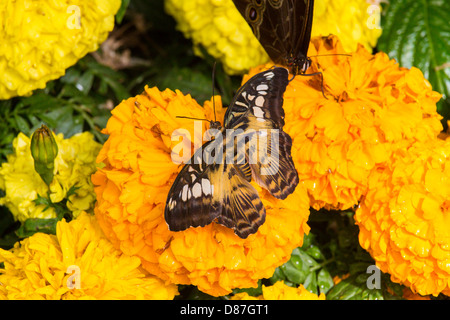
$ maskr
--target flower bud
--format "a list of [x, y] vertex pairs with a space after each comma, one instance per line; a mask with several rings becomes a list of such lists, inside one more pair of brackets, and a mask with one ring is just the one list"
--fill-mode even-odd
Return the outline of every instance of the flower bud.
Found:
[[54, 161], [58, 153], [58, 147], [52, 132], [47, 126], [43, 125], [33, 133], [30, 146], [32, 156], [34, 160], [34, 164], [36, 172], [38, 173], [44, 182], [48, 185], [52, 182], [54, 174]]

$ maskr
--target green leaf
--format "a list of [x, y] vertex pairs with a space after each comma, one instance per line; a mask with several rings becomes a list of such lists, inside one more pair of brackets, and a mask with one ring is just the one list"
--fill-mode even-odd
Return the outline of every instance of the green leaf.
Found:
[[275, 270], [275, 271], [271, 278], [269, 279], [272, 284], [273, 284], [279, 281], [286, 281], [287, 279], [284, 273], [281, 269], [281, 267], [277, 267]]
[[307, 275], [307, 271], [303, 268], [303, 264], [300, 258], [296, 256], [292, 256], [290, 261], [289, 261], [280, 267], [280, 269], [283, 273], [287, 280], [296, 284], [303, 283]]
[[89, 93], [92, 87], [94, 79], [94, 75], [92, 72], [88, 71], [87, 71], [79, 78], [75, 86], [77, 86], [75, 87], [86, 95]]
[[[0, 206], [0, 248], [7, 250], [14, 246], [14, 245], [19, 239], [15, 233], [15, 229], [19, 226], [19, 222], [16, 222], [11, 212], [4, 206]], [[0, 196], [4, 196], [1, 193]]]
[[53, 128], [55, 132], [59, 133], [63, 133], [65, 138], [68, 138], [77, 133], [81, 132], [83, 127], [83, 118], [79, 115], [74, 116], [74, 111], [72, 106], [65, 106], [53, 110], [45, 114], [41, 114], [40, 118], [49, 124]]
[[121, 5], [121, 6], [118, 11], [116, 15], [116, 21], [119, 25], [121, 23], [125, 14], [127, 9], [130, 2], [130, 0], [122, 0]]
[[31, 218], [26, 220], [16, 232], [20, 238], [25, 238], [30, 236], [38, 232], [50, 234], [56, 234], [56, 224], [60, 220], [56, 218], [46, 219]]
[[71, 186], [67, 192], [65, 197], [68, 199], [70, 196], [75, 195], [77, 194], [77, 190], [81, 188], [75, 185], [72, 186]]
[[104, 77], [103, 79], [102, 77], [102, 81], [106, 82], [108, 85], [113, 91], [117, 99], [117, 100], [121, 101], [126, 99], [130, 97], [130, 94], [125, 87], [114, 79], [108, 77]]
[[[366, 264], [364, 269], [360, 265], [352, 270], [356, 273], [358, 269], [363, 269], [358, 273], [351, 274], [348, 278], [342, 280], [336, 285], [331, 288], [327, 293], [327, 300], [395, 300], [402, 299], [402, 286], [392, 283], [388, 274], [384, 274], [380, 272], [379, 284], [380, 288], [373, 287], [373, 279], [368, 277], [373, 277], [373, 274], [367, 271], [368, 264]], [[369, 289], [369, 284], [371, 285]]]
[[328, 292], [327, 296], [327, 300], [355, 300], [362, 299], [362, 293], [364, 289], [363, 285], [355, 281], [356, 276], [352, 276], [343, 280], [336, 285]]
[[[397, 0], [389, 2], [383, 9], [382, 14], [381, 25], [384, 30], [378, 42], [378, 49], [387, 53], [391, 58], [395, 58], [401, 66], [409, 68], [413, 66], [420, 68], [435, 90], [445, 95], [444, 99], [449, 97], [450, 89], [450, 41], [450, 10], [448, 10], [448, 2], [440, 0]], [[443, 110], [444, 103], [442, 99], [437, 109], [442, 115], [449, 110]]]
[[261, 295], [262, 295], [262, 282], [260, 279], [258, 282], [258, 286], [255, 288], [242, 288], [244, 289], [238, 288], [233, 290], [233, 294], [235, 294], [245, 292], [251, 296], [255, 297]]
[[178, 89], [184, 93], [182, 94], [191, 94], [192, 98], [193, 96], [201, 106], [205, 100], [211, 99], [212, 93], [212, 81], [211, 74], [207, 75], [200, 71], [194, 70], [187, 68], [181, 68], [172, 73], [162, 74], [160, 80], [160, 89], [166, 88], [170, 88], [173, 90]]
[[328, 270], [325, 268], [323, 268], [318, 272], [317, 277], [317, 284], [319, 288], [320, 293], [324, 293], [326, 294], [334, 285], [333, 279], [330, 274]]
[[49, 197], [44, 197], [38, 194], [36, 199], [32, 201], [37, 205], [44, 205], [47, 207], [44, 210], [44, 211], [49, 207], [53, 204], [52, 203]]
[[303, 284], [306, 289], [311, 292], [317, 294], [317, 279], [316, 272], [313, 272], [308, 274]]
[[325, 258], [321, 250], [318, 246], [312, 246], [308, 248], [305, 251], [307, 254], [316, 260], [324, 260]]
[[20, 131], [26, 134], [28, 134], [30, 130], [29, 124], [28, 123], [22, 116], [15, 114], [14, 116], [17, 127]]
[[31, 113], [37, 114], [41, 112], [45, 112], [47, 110], [56, 108], [60, 106], [60, 100], [51, 96], [50, 96], [42, 91], [38, 91], [30, 97], [25, 98], [19, 103], [17, 107], [23, 107], [27, 115]]

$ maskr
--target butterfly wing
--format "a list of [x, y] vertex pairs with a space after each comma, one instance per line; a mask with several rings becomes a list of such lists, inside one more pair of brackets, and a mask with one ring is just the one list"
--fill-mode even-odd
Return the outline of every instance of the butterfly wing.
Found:
[[181, 231], [191, 227], [205, 226], [214, 221], [234, 230], [239, 237], [246, 238], [251, 234], [255, 233], [265, 220], [265, 210], [256, 190], [249, 182], [251, 178], [250, 169], [246, 169], [245, 165], [227, 164], [217, 159], [211, 161], [210, 156], [215, 149], [224, 148], [222, 140], [214, 140], [204, 144], [202, 148], [196, 151], [189, 164], [186, 164], [178, 175], [169, 192], [165, 209], [165, 219], [171, 231]]
[[[171, 231], [179, 231], [184, 230], [192, 226], [195, 227], [209, 225], [220, 213], [221, 207], [220, 198], [218, 195], [219, 189], [213, 180], [221, 170], [220, 166], [216, 165], [206, 166], [202, 164], [202, 147], [196, 151], [189, 164], [186, 164], [179, 173], [170, 190], [167, 198], [165, 210], [165, 219]], [[214, 140], [204, 145], [203, 147], [215, 142]]]
[[307, 55], [310, 39], [312, 23], [314, 0], [233, 0], [235, 6], [250, 26], [253, 32], [273, 62], [291, 67], [293, 73], [304, 72], [309, 65]]
[[[255, 232], [265, 222], [265, 209], [256, 190], [250, 183], [252, 177], [261, 185], [267, 188], [275, 197], [283, 199], [294, 190], [298, 182], [298, 176], [290, 156], [291, 142], [290, 137], [282, 131], [284, 125], [283, 94], [288, 83], [288, 71], [283, 68], [275, 68], [255, 75], [240, 88], [227, 111], [224, 119], [225, 129], [221, 130], [222, 139], [216, 139], [204, 144], [201, 149], [197, 150], [189, 163], [184, 166], [170, 189], [165, 208], [165, 218], [170, 230], [178, 231], [193, 227], [204, 226], [214, 221], [227, 227], [232, 228], [239, 237], [244, 238]], [[275, 140], [269, 139], [265, 145], [271, 155], [277, 155], [279, 160], [279, 170], [273, 170], [265, 174], [266, 158], [262, 156], [263, 163], [258, 163], [249, 157], [249, 154], [259, 147], [253, 143], [260, 140], [258, 135], [265, 130], [280, 132], [281, 138]], [[243, 136], [248, 139], [243, 152], [236, 152], [239, 144], [235, 144], [230, 161], [225, 158], [230, 154], [228, 142]], [[239, 133], [231, 137], [224, 133], [226, 128]], [[215, 157], [222, 150], [222, 157]], [[280, 147], [275, 143], [279, 142]]]
[[309, 46], [311, 36], [314, 4], [314, 0], [303, 0], [305, 1], [291, 0], [296, 3], [294, 14], [294, 17], [298, 17], [301, 27], [297, 29], [298, 33], [294, 38], [299, 40], [292, 40], [293, 47], [292, 54], [301, 62], [307, 60], [307, 54]]
[[[295, 190], [299, 180], [291, 155], [292, 140], [288, 134], [283, 131], [284, 122], [283, 95], [288, 83], [288, 71], [284, 68], [274, 68], [255, 75], [239, 90], [225, 116], [225, 128], [232, 128], [234, 132], [242, 132], [237, 135], [235, 140], [239, 139], [240, 134], [245, 144], [246, 161], [250, 165], [253, 179], [261, 186], [265, 188], [276, 198], [284, 199]], [[238, 158], [240, 153], [236, 152], [237, 160], [242, 160]], [[233, 144], [239, 148], [239, 142]]]
[[265, 220], [265, 209], [256, 190], [250, 183], [242, 173], [239, 166], [235, 165], [226, 165], [224, 173], [221, 178], [226, 179], [228, 183], [223, 183], [223, 204], [222, 213], [218, 218], [218, 223], [230, 228], [234, 229], [236, 234], [242, 238], [246, 238], [251, 234], [255, 233]]
[[[259, 160], [251, 164], [250, 164], [253, 179], [261, 186], [266, 189], [275, 197], [279, 199], [284, 199], [294, 191], [299, 182], [299, 177], [292, 160], [291, 153], [292, 140], [288, 134], [287, 134], [281, 130], [274, 136], [273, 131], [263, 137], [259, 136], [259, 142], [262, 139], [267, 139], [262, 143], [265, 144], [266, 152], [259, 153]], [[261, 142], [257, 148], [261, 149]], [[254, 146], [255, 144], [249, 146]]]
[[288, 72], [286, 68], [277, 67], [258, 73], [251, 78], [238, 90], [224, 116], [224, 127], [233, 130], [241, 129], [246, 130], [251, 126], [251, 120], [256, 118], [256, 123], [261, 123], [258, 127], [265, 123], [270, 128], [282, 128], [284, 125], [284, 119], [285, 115], [283, 107], [283, 95], [288, 84]]

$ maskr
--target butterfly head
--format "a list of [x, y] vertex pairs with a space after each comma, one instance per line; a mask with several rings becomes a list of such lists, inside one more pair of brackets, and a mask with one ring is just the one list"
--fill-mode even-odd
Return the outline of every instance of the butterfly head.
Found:
[[312, 62], [310, 58], [301, 56], [302, 57], [296, 57], [290, 56], [285, 60], [287, 61], [287, 65], [290, 69], [292, 73], [294, 76], [298, 74], [305, 74], [309, 67], [311, 66]]

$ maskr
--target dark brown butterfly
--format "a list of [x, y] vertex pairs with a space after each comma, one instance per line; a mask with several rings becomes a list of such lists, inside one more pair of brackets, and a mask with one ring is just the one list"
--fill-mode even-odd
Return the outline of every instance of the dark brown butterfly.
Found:
[[[276, 198], [284, 199], [295, 190], [299, 180], [291, 155], [292, 140], [283, 130], [284, 122], [283, 95], [288, 83], [288, 70], [278, 67], [257, 74], [245, 83], [238, 91], [225, 114], [223, 127], [217, 122], [211, 121], [211, 128], [216, 129], [215, 139], [208, 142], [196, 151], [191, 159], [183, 168], [175, 180], [168, 194], [165, 210], [165, 219], [171, 231], [180, 231], [192, 227], [205, 226], [214, 221], [234, 230], [239, 237], [246, 238], [251, 234], [255, 233], [265, 220], [265, 209], [256, 190], [249, 182], [253, 179], [262, 187], [266, 189]], [[264, 147], [266, 152], [260, 152]]]
[[274, 63], [284, 65], [288, 67], [293, 75], [304, 74], [311, 64], [311, 60], [307, 56], [311, 33], [314, 2], [313, 0], [233, 0], [236, 7], [251, 27], [254, 34], [260, 42]]

